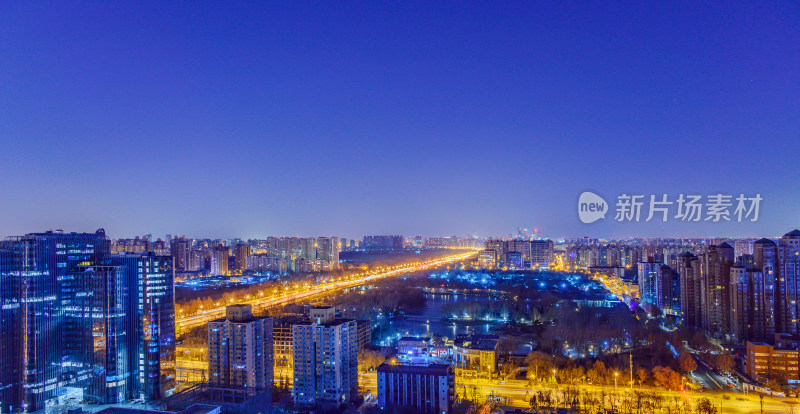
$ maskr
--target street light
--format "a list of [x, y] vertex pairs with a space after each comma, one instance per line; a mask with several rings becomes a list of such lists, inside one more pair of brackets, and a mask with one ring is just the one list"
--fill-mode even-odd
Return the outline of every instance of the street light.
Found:
[[617, 372], [614, 373], [615, 385], [615, 393], [617, 390], [617, 380], [619, 373]]

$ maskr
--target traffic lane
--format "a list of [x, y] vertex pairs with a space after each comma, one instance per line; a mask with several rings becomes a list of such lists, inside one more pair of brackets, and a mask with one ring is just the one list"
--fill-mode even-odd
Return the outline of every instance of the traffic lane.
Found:
[[735, 388], [728, 387], [728, 383], [736, 383], [725, 376], [718, 373], [695, 354], [691, 354], [696, 361], [697, 367], [692, 373], [692, 377], [697, 380], [700, 384], [708, 390], [720, 391], [740, 392]]

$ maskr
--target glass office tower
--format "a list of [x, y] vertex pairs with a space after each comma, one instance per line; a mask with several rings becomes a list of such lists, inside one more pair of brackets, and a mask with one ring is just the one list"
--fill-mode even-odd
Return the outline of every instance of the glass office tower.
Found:
[[171, 256], [158, 256], [152, 253], [110, 255], [110, 243], [102, 229], [94, 233], [64, 233], [59, 231], [29, 234], [0, 242], [0, 392], [0, 412], [21, 411], [37, 411], [70, 398], [106, 403], [115, 403], [134, 398], [157, 400], [170, 395], [175, 387], [175, 348], [173, 264]]
[[125, 266], [102, 266], [90, 264], [78, 264], [63, 282], [64, 290], [69, 292], [63, 298], [63, 328], [62, 385], [82, 390], [84, 400], [100, 403], [120, 403], [132, 398], [133, 387], [129, 365], [129, 338], [126, 325], [126, 304], [128, 300], [125, 276]]
[[152, 400], [157, 400], [171, 395], [176, 388], [175, 350], [174, 272], [172, 256], [161, 256], [149, 253], [125, 253], [105, 256], [104, 263], [108, 265], [125, 267], [125, 278], [131, 299], [127, 304], [126, 314], [133, 316], [126, 320], [126, 327], [129, 334], [130, 363], [136, 397]]
[[71, 269], [82, 263], [96, 263], [109, 250], [110, 244], [101, 228], [95, 233], [64, 233], [60, 231], [30, 234], [23, 236], [10, 238], [0, 243], [0, 250], [4, 250], [4, 264], [0, 272], [0, 284], [2, 288], [3, 336], [4, 353], [2, 381], [1, 407], [4, 412], [12, 410], [35, 411], [45, 408], [45, 402], [53, 402], [64, 390], [63, 386], [78, 380], [71, 377], [73, 370], [71, 363], [61, 359], [71, 347], [72, 336], [65, 321], [64, 301], [70, 294], [64, 281], [68, 279]]

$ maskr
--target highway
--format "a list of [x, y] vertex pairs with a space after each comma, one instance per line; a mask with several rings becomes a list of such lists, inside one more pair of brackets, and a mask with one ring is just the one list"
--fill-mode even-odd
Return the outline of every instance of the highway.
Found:
[[[287, 304], [295, 301], [338, 290], [361, 285], [372, 281], [389, 277], [393, 277], [408, 273], [437, 267], [465, 260], [475, 256], [478, 252], [466, 252], [447, 256], [438, 259], [395, 266], [380, 270], [357, 273], [343, 276], [328, 284], [316, 286], [306, 286], [301, 290], [294, 290], [266, 297], [258, 297], [251, 300], [243, 300], [236, 303], [252, 304], [254, 308], [267, 308], [273, 306]], [[203, 325], [210, 321], [224, 317], [225, 307], [221, 306], [216, 308], [202, 311], [194, 315], [176, 318], [176, 328], [178, 332], [190, 328]]]

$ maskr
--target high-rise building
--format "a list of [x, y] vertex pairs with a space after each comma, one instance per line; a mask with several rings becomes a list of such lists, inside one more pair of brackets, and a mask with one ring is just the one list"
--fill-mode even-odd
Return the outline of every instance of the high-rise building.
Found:
[[772, 339], [781, 325], [781, 302], [780, 287], [778, 283], [778, 247], [774, 241], [762, 237], [753, 244], [754, 267], [756, 271], [753, 281], [754, 308], [753, 309], [756, 325], [754, 329], [757, 340]]
[[484, 249], [479, 252], [477, 258], [477, 264], [479, 268], [486, 269], [494, 269], [497, 265], [497, 256], [495, 251], [491, 249]]
[[533, 240], [531, 243], [531, 258], [530, 262], [532, 267], [537, 268], [548, 268], [553, 259], [554, 251], [554, 244], [552, 240]]
[[643, 304], [658, 305], [658, 279], [661, 267], [663, 266], [663, 263], [655, 262], [650, 262], [640, 262], [637, 264], [638, 274], [638, 282], [640, 298], [640, 303]]
[[751, 256], [753, 253], [753, 245], [754, 239], [742, 239], [734, 241], [734, 250], [735, 258], [746, 254]]
[[659, 270], [657, 283], [656, 287], [657, 305], [666, 314], [678, 316], [681, 314], [680, 305], [681, 291], [680, 282], [680, 275], [669, 266], [663, 265]]
[[228, 275], [228, 270], [229, 266], [228, 262], [229, 258], [229, 250], [225, 245], [220, 244], [211, 251], [210, 272], [213, 275]]
[[128, 299], [125, 311], [128, 336], [129, 362], [134, 383], [134, 397], [155, 400], [170, 396], [176, 389], [175, 348], [174, 268], [172, 256], [160, 256], [150, 251], [149, 253], [129, 253], [103, 256], [104, 265], [124, 266]]
[[3, 371], [0, 377], [4, 379], [0, 393], [3, 412], [18, 411], [36, 411], [44, 408], [46, 402], [54, 402], [71, 386], [81, 387], [78, 377], [71, 375], [79, 368], [61, 362], [67, 357], [82, 365], [93, 359], [91, 348], [71, 341], [83, 341], [86, 336], [78, 336], [73, 325], [67, 324], [64, 302], [74, 296], [71, 284], [63, 282], [73, 276], [79, 264], [86, 263], [97, 264], [102, 256], [110, 251], [110, 242], [101, 228], [95, 233], [64, 233], [60, 231], [28, 234], [24, 236], [10, 238], [0, 244], [0, 249], [4, 250], [0, 278], [0, 285], [2, 289], [3, 343], [2, 361]]
[[273, 321], [273, 338], [274, 360], [274, 375], [276, 380], [285, 380], [291, 376], [293, 372], [293, 345], [292, 326], [296, 324], [308, 323], [308, 318], [303, 315], [287, 315]]
[[210, 269], [210, 251], [203, 249], [204, 250], [197, 249], [199, 250], [191, 250], [189, 256], [189, 269], [186, 270], [195, 271], [202, 271]]
[[273, 381], [273, 318], [258, 318], [253, 316], [250, 305], [233, 305], [226, 307], [226, 318], [209, 322], [208, 326], [209, 386], [231, 388], [257, 393], [270, 389]]
[[317, 239], [316, 259], [328, 262], [330, 270], [338, 270], [339, 266], [339, 242], [337, 237], [321, 237]]
[[383, 250], [402, 249], [404, 240], [403, 236], [393, 235], [383, 235], [379, 236], [363, 236], [362, 248], [366, 250]]
[[311, 322], [296, 324], [292, 326], [293, 348], [293, 397], [296, 405], [305, 407], [329, 403], [336, 404], [348, 402], [356, 398], [358, 391], [357, 358], [358, 347], [357, 324], [354, 320], [334, 319], [329, 312], [316, 312], [312, 309]]
[[174, 264], [175, 270], [180, 272], [190, 270], [190, 261], [191, 241], [184, 237], [179, 238], [175, 238], [170, 241], [170, 253], [174, 260]]
[[234, 266], [237, 273], [241, 273], [247, 269], [247, 258], [250, 254], [251, 249], [248, 244], [240, 243], [235, 246], [234, 255]]
[[281, 273], [285, 273], [287, 269], [286, 261], [282, 258], [266, 254], [255, 254], [247, 257], [246, 262], [246, 269], [258, 272], [264, 272], [269, 271]]
[[509, 251], [505, 253], [505, 265], [512, 269], [522, 269], [526, 268], [522, 253], [515, 251]]
[[[34, 234], [12, 239], [4, 244], [10, 254], [4, 261], [11, 272], [3, 272], [2, 278], [4, 310], [12, 303], [17, 303], [18, 312], [10, 311], [4, 318], [4, 337], [16, 342], [12, 360], [26, 361], [28, 376], [20, 375], [10, 387], [11, 398], [3, 397], [3, 410], [8, 408], [7, 402], [28, 411], [38, 410], [44, 401], [55, 401], [69, 389], [80, 389], [85, 400], [107, 403], [119, 402], [132, 398], [159, 399], [169, 395], [175, 387], [173, 261], [171, 256], [157, 256], [152, 253], [132, 253], [109, 255], [109, 243], [101, 229], [96, 234], [85, 234], [53, 232]], [[23, 373], [18, 363], [7, 359], [13, 372]]]
[[120, 403], [132, 398], [135, 385], [131, 376], [130, 341], [127, 311], [128, 296], [124, 266], [106, 266], [81, 263], [69, 271], [67, 277], [62, 280], [63, 304], [61, 377], [73, 379], [69, 386], [83, 389], [83, 400], [99, 403]]
[[730, 333], [735, 341], [771, 341], [775, 333], [774, 318], [774, 310], [767, 300], [767, 290], [770, 284], [766, 283], [764, 273], [753, 267], [737, 266], [731, 267], [730, 286], [731, 300], [730, 307]]
[[[144, 253], [110, 254], [110, 243], [102, 229], [93, 234], [53, 232], [38, 233], [12, 238], [2, 243], [0, 258], [0, 284], [2, 295], [4, 350], [2, 360], [2, 410], [38, 411], [49, 403], [57, 403], [68, 391], [81, 390], [81, 399], [103, 403], [115, 403], [138, 397], [157, 399], [164, 397], [174, 388], [174, 317], [172, 257]], [[148, 388], [157, 387], [159, 392], [149, 393]]]
[[10, 306], [19, 300], [19, 294], [21, 290], [19, 284], [21, 278], [13, 277], [14, 265], [14, 257], [11, 250], [6, 250], [0, 243], [0, 332], [4, 333], [0, 337], [0, 411], [7, 412], [20, 409], [21, 393], [22, 389], [21, 382], [20, 363], [22, 347], [18, 341], [19, 337], [17, 333], [20, 329], [21, 316], [16, 306]]
[[688, 252], [684, 252], [678, 256], [678, 271], [680, 278], [681, 300], [681, 310], [683, 317], [683, 323], [688, 326], [697, 327], [701, 326], [702, 310], [700, 279], [701, 268], [699, 260], [696, 256]]
[[[505, 244], [504, 248], [507, 255], [510, 253], [515, 252], [519, 253], [521, 259], [519, 264], [514, 266], [518, 268], [526, 267], [530, 267], [531, 263], [532, 246], [530, 240], [507, 240]], [[509, 264], [512, 261], [508, 260]]]
[[455, 398], [454, 369], [452, 365], [431, 363], [418, 364], [389, 362], [381, 364], [377, 369], [378, 393], [378, 403], [381, 408], [387, 410], [395, 407], [403, 412], [411, 412], [423, 414], [447, 414], [452, 407]]
[[734, 262], [734, 252], [732, 247], [726, 243], [718, 245], [707, 246], [701, 257], [701, 275], [702, 327], [709, 333], [715, 336], [725, 335], [729, 331], [730, 323], [730, 295], [728, 291], [730, 284], [730, 269]]
[[505, 245], [503, 240], [494, 239], [486, 240], [485, 246], [487, 251], [493, 251], [495, 259], [496, 266], [501, 266], [505, 265]]
[[800, 336], [800, 230], [793, 230], [782, 237], [779, 241], [779, 285], [781, 314], [780, 319], [780, 331]]

